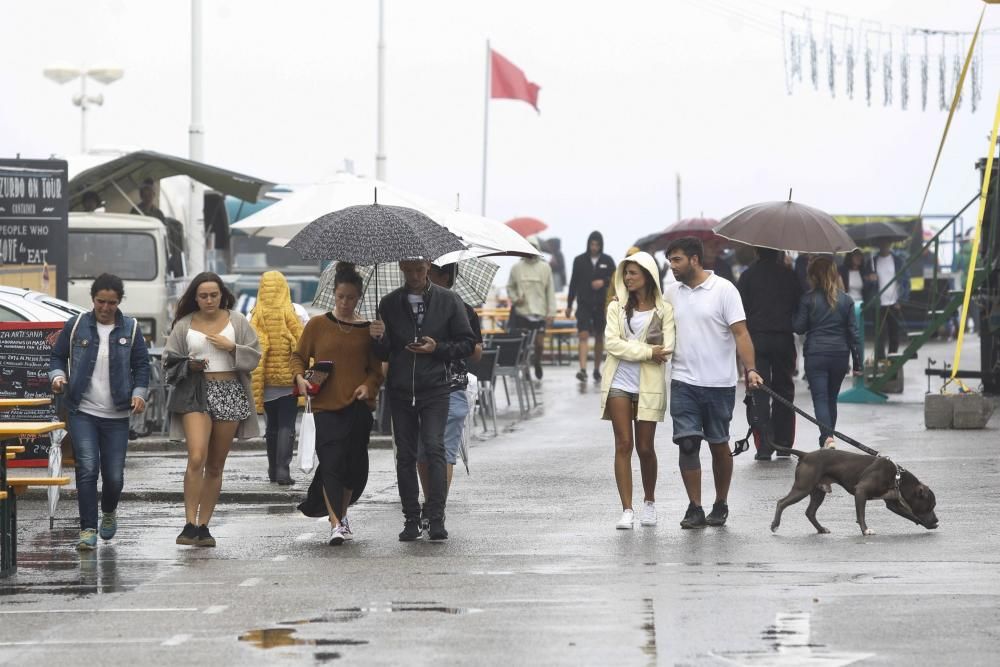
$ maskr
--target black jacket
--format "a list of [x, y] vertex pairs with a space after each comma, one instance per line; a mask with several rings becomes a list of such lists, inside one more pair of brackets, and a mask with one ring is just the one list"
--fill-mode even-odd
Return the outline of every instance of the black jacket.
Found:
[[[601, 252], [595, 267], [589, 253], [583, 253], [574, 259], [573, 267], [567, 297], [567, 308], [571, 309], [576, 298], [579, 308], [599, 306], [603, 308], [606, 301], [608, 289], [611, 285], [616, 266], [614, 260], [608, 255]], [[592, 288], [591, 281], [601, 279], [605, 282], [602, 288], [596, 290]]]
[[[428, 287], [423, 294], [424, 314], [422, 325], [418, 326], [409, 303], [405, 286], [391, 292], [381, 300], [379, 309], [381, 318], [386, 327], [386, 334], [373, 342], [376, 356], [389, 362], [386, 384], [393, 400], [403, 399], [410, 401], [446, 394], [450, 392], [449, 362], [466, 358], [473, 353], [475, 339], [461, 298], [453, 292], [428, 282]], [[406, 345], [424, 335], [435, 340], [436, 348], [432, 354], [417, 354], [406, 349]]]
[[754, 263], [742, 273], [737, 284], [746, 313], [748, 330], [752, 335], [756, 333], [784, 333], [791, 334], [793, 330], [793, 322], [802, 294], [800, 284], [795, 272], [784, 264], [768, 259], [762, 259]]
[[861, 346], [855, 317], [853, 300], [844, 292], [838, 292], [838, 298], [835, 307], [831, 308], [824, 294], [812, 289], [802, 297], [795, 317], [794, 332], [807, 335], [802, 351], [807, 359], [812, 354], [825, 355], [840, 355], [850, 352], [853, 370], [857, 371], [861, 370]]

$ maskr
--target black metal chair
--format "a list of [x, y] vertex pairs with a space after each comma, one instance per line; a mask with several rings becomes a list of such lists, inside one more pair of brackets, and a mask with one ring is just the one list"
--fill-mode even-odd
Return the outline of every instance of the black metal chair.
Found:
[[483, 350], [480, 361], [465, 360], [468, 372], [476, 376], [478, 385], [478, 397], [479, 413], [483, 422], [484, 433], [488, 432], [487, 413], [492, 420], [493, 428], [493, 434], [497, 435], [495, 391], [496, 367], [498, 351], [494, 349]]
[[521, 367], [520, 369], [521, 355], [525, 340], [524, 336], [493, 336], [489, 345], [498, 352], [495, 375], [503, 381], [508, 406], [512, 405], [509, 394], [509, 390], [507, 382], [508, 377], [512, 379], [515, 387], [516, 396], [518, 401], [519, 413], [522, 418], [526, 417], [528, 411], [526, 403], [525, 391], [522, 386]]

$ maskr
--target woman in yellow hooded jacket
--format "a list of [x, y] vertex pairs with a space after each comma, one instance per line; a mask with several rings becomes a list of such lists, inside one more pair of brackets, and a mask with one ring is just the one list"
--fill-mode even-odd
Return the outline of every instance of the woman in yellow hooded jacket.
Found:
[[602, 418], [612, 422], [615, 441], [615, 475], [623, 512], [615, 528], [626, 530], [634, 528], [634, 513], [632, 507], [632, 446], [638, 452], [644, 495], [644, 503], [639, 522], [644, 526], [656, 526], [655, 489], [657, 474], [657, 460], [654, 448], [656, 424], [663, 421], [666, 408], [666, 364], [674, 348], [675, 332], [672, 306], [663, 300], [658, 280], [658, 267], [653, 257], [646, 252], [637, 252], [619, 263], [614, 276], [615, 299], [608, 305], [605, 341], [607, 353], [602, 376]]
[[288, 284], [283, 274], [277, 271], [267, 271], [261, 276], [256, 303], [251, 316], [250, 322], [258, 337], [261, 351], [260, 363], [252, 375], [252, 386], [257, 412], [266, 414], [265, 440], [267, 448], [269, 481], [284, 485], [294, 484], [289, 470], [293, 452], [295, 422], [298, 410], [298, 399], [293, 393], [294, 379], [289, 365], [291, 353], [296, 349], [304, 327], [293, 309]]

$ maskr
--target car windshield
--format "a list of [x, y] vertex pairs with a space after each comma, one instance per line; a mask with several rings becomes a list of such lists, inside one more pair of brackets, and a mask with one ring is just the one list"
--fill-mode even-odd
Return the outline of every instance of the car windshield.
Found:
[[114, 274], [125, 280], [154, 280], [157, 276], [157, 263], [155, 239], [152, 235], [139, 232], [70, 232], [69, 279], [92, 279], [104, 273]]

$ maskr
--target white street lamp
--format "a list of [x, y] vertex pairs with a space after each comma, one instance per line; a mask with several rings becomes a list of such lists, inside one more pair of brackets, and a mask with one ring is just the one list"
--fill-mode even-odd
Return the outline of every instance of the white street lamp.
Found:
[[105, 67], [85, 69], [57, 66], [43, 69], [44, 76], [59, 84], [64, 84], [79, 78], [80, 82], [80, 91], [72, 97], [73, 104], [81, 108], [81, 152], [85, 154], [87, 145], [86, 121], [87, 111], [91, 106], [103, 106], [104, 99], [102, 94], [88, 95], [86, 89], [87, 78], [89, 77], [100, 83], [107, 85], [121, 78], [125, 74], [121, 68]]

